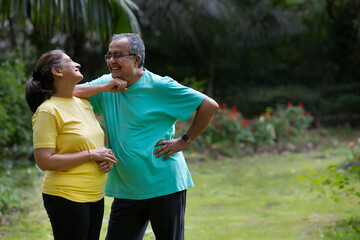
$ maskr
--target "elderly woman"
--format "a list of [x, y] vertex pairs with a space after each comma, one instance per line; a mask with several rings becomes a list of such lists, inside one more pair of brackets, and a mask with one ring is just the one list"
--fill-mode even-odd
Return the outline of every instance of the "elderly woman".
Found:
[[[61, 50], [52, 50], [42, 55], [38, 61], [32, 78], [26, 83], [26, 99], [31, 110], [35, 113], [32, 118], [34, 155], [38, 167], [46, 172], [44, 177], [42, 190], [44, 206], [50, 219], [53, 231], [54, 239], [77, 239], [99, 239], [104, 209], [104, 187], [107, 177], [107, 173], [117, 161], [112, 151], [104, 146], [104, 133], [97, 120], [90, 105], [87, 100], [73, 97], [73, 91], [76, 84], [83, 79], [80, 69], [80, 64], [75, 62]], [[110, 84], [106, 86], [110, 89], [115, 86]]]

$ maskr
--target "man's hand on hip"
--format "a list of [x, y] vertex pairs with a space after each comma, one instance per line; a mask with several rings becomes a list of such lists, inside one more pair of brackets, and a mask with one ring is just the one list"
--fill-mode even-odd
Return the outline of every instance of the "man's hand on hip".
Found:
[[156, 157], [159, 157], [165, 154], [166, 154], [163, 159], [163, 160], [167, 160], [169, 156], [177, 152], [181, 151], [186, 148], [188, 144], [184, 142], [181, 138], [177, 138], [179, 139], [174, 139], [166, 141], [160, 141], [154, 146], [161, 146], [153, 152], [156, 154]]

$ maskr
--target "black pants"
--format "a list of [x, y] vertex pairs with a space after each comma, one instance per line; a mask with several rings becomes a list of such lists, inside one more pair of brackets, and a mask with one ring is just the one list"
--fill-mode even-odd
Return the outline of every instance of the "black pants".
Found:
[[61, 197], [44, 194], [43, 195], [44, 206], [50, 219], [55, 240], [97, 240], [99, 239], [103, 216], [104, 210], [104, 198], [97, 202], [83, 203], [74, 202]]
[[107, 235], [105, 240], [138, 240], [142, 239], [144, 235], [149, 222], [150, 221], [154, 233], [157, 240], [184, 240], [184, 220], [186, 200], [186, 190], [177, 193], [154, 198], [142, 200], [137, 200], [119, 199], [115, 198], [112, 204]]

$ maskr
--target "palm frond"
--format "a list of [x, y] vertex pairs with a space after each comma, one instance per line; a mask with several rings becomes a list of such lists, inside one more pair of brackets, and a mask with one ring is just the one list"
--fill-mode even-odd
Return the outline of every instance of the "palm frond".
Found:
[[[15, 1], [7, 0], [0, 0], [0, 19], [2, 27], [7, 22], [9, 18], [16, 20], [15, 22], [23, 26], [28, 19], [34, 27], [39, 30], [41, 35], [51, 36], [56, 32], [74, 32], [87, 35], [92, 40], [103, 42], [107, 40], [114, 30], [119, 30], [119, 28], [114, 29], [114, 26], [124, 25], [122, 29], [128, 29], [137, 33], [141, 33], [140, 27], [134, 12], [139, 10], [136, 4], [130, 0], [19, 0]], [[120, 19], [120, 23], [113, 23]], [[114, 12], [113, 9], [120, 9]]]

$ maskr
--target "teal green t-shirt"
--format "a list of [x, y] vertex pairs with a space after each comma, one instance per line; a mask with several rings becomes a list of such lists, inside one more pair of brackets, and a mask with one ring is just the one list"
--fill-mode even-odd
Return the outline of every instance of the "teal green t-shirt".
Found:
[[[182, 85], [169, 77], [162, 77], [145, 70], [143, 76], [124, 93], [113, 93], [105, 92], [93, 96], [89, 99], [95, 113], [103, 114], [105, 122], [108, 147], [114, 151], [115, 156], [119, 161], [109, 173], [105, 188], [105, 195], [110, 197], [130, 199], [146, 199], [165, 195], [184, 190], [194, 185], [182, 152], [171, 155], [166, 161], [162, 160], [163, 156], [156, 159], [154, 152], [156, 143], [160, 140], [168, 140], [173, 139], [175, 132], [175, 124], [176, 120], [186, 121], [193, 113], [206, 96], [201, 93]], [[90, 82], [84, 84], [90, 85], [101, 84], [113, 80], [110, 73]]]

